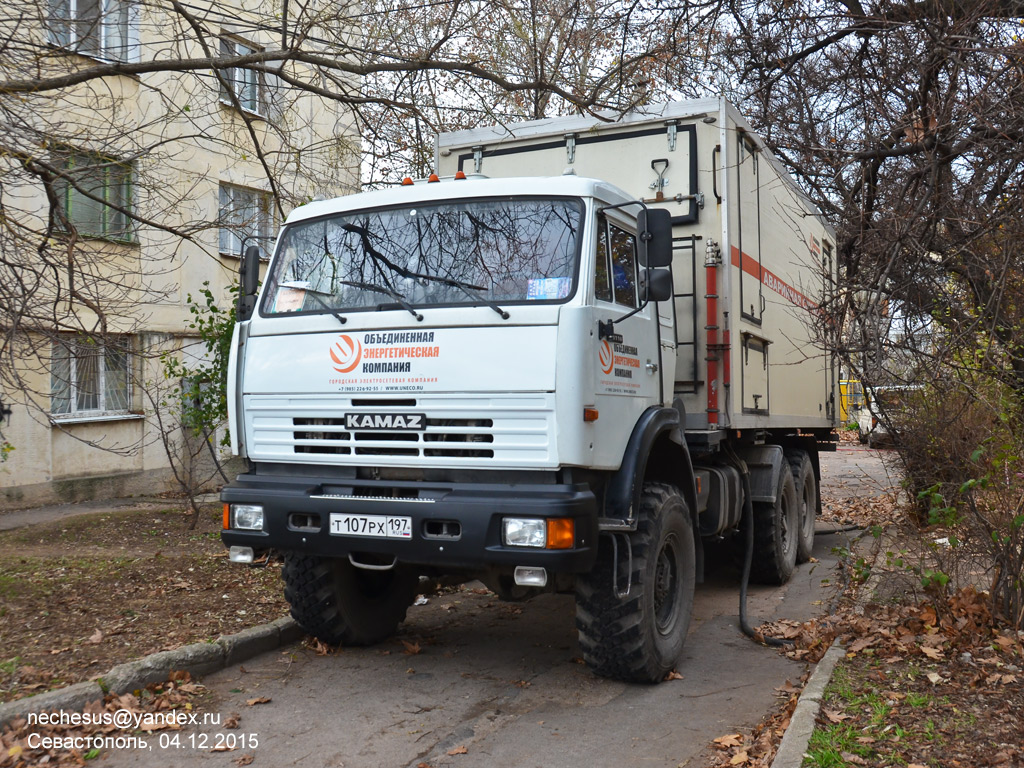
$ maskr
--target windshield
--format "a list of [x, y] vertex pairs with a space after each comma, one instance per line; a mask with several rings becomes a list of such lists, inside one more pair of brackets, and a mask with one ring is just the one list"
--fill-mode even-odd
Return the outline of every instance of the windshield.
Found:
[[572, 296], [583, 218], [583, 202], [575, 199], [518, 199], [497, 200], [479, 199], [423, 204], [389, 209], [353, 212], [288, 226], [283, 235], [263, 303], [262, 313], [346, 311], [414, 306], [560, 301]]

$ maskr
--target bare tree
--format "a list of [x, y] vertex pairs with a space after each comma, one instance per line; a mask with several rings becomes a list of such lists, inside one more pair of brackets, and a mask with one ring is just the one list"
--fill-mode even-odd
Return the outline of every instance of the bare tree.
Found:
[[[145, 359], [151, 347], [142, 331], [188, 336], [180, 326], [181, 297], [203, 279], [195, 260], [211, 260], [227, 285], [233, 268], [219, 253], [240, 246], [243, 232], [255, 242], [270, 235], [269, 227], [223, 217], [279, 220], [294, 204], [355, 189], [361, 157], [356, 130], [379, 126], [383, 114], [411, 116], [417, 131], [401, 149], [429, 146], [428, 130], [462, 124], [464, 112], [493, 117], [547, 114], [551, 109], [585, 111], [633, 104], [653, 66], [666, 56], [674, 15], [613, 3], [550, 0], [525, 8], [501, 1], [430, 4], [269, 1], [242, 5], [172, 0], [107, 0], [89, 4], [68, 0], [11, 0], [0, 14], [0, 164], [0, 386], [49, 426], [53, 416], [80, 403], [134, 407], [145, 399], [128, 395], [154, 375]], [[139, 446], [96, 439], [105, 448], [129, 453]], [[645, 23], [663, 20], [669, 34], [648, 34]], [[215, 181], [234, 178], [217, 207]], [[224, 227], [236, 223], [240, 233], [224, 243]]]

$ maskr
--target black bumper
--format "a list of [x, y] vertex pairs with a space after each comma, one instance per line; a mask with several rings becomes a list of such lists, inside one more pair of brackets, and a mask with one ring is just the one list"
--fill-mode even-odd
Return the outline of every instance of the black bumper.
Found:
[[[260, 504], [264, 509], [264, 531], [228, 530], [221, 532], [225, 546], [248, 546], [258, 551], [270, 548], [336, 557], [365, 553], [395, 557], [401, 562], [431, 566], [442, 569], [474, 570], [497, 566], [542, 566], [552, 573], [583, 573], [591, 570], [597, 551], [597, 503], [591, 490], [586, 485], [377, 482], [369, 480], [337, 480], [246, 474], [222, 490], [221, 498], [224, 503]], [[502, 545], [502, 519], [508, 516], [535, 518], [574, 518], [575, 542], [571, 549], [544, 549]], [[336, 535], [329, 531], [331, 513], [411, 517], [411, 537], [400, 539]]]

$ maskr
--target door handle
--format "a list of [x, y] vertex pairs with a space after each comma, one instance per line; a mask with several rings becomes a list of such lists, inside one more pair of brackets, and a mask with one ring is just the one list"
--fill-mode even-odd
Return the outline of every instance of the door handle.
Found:
[[649, 373], [653, 374], [657, 372], [659, 368], [658, 364], [648, 360], [646, 363], [646, 367]]

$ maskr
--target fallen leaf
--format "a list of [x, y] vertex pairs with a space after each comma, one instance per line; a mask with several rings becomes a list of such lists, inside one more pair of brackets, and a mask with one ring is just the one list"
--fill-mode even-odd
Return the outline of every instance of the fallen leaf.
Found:
[[1000, 676], [1002, 684], [1009, 684], [1013, 683], [1017, 681], [1017, 676], [1010, 674]]
[[945, 680], [939, 674], [932, 672], [933, 673], [928, 673], [927, 677], [929, 681], [933, 684], [938, 684]]
[[685, 678], [674, 669], [668, 673], [664, 679], [664, 681], [681, 680]]
[[730, 734], [719, 737], [713, 740], [720, 748], [728, 748], [741, 745], [743, 741], [743, 735], [736, 733], [738, 734]]
[[920, 649], [923, 654], [934, 660], [940, 660], [944, 658], [944, 654], [939, 650], [935, 648], [924, 646], [923, 645]]
[[731, 758], [729, 764], [733, 766], [743, 765], [749, 761], [749, 757], [746, 751], [739, 752]]
[[784, 685], [776, 687], [774, 690], [781, 693], [791, 694], [796, 693], [800, 693], [803, 688], [795, 686], [787, 679]]
[[240, 716], [239, 713], [230, 713], [223, 723], [223, 727], [227, 729], [235, 729], [239, 728], [239, 720]]
[[849, 715], [827, 707], [823, 707], [822, 712], [829, 721], [835, 724], [840, 723], [850, 717]]
[[421, 651], [421, 647], [418, 642], [414, 643], [410, 643], [402, 639], [402, 643], [406, 649], [402, 652], [407, 655], [418, 655]]
[[928, 768], [928, 767], [922, 764], [912, 763], [908, 764], [907, 768]]
[[104, 635], [101, 630], [97, 628], [95, 632], [90, 637], [86, 642], [90, 644], [99, 644], [102, 640]]
[[463, 744], [448, 751], [447, 754], [451, 756], [463, 754], [468, 754], [468, 749]]
[[848, 763], [851, 763], [857, 765], [868, 765], [867, 761], [863, 758], [859, 756], [852, 753], [846, 752], [842, 752], [841, 755], [842, 759]]
[[254, 760], [254, 754], [247, 754], [241, 756], [234, 760], [235, 764], [239, 766], [243, 766], [250, 765]]
[[269, 703], [272, 699], [269, 697], [259, 697], [257, 698], [250, 699], [246, 702], [248, 706], [253, 706], [255, 705]]
[[238, 747], [229, 746], [225, 743], [220, 743], [213, 747], [208, 751], [213, 752], [219, 752], [234, 751]]
[[872, 645], [876, 642], [876, 638], [870, 637], [863, 637], [856, 640], [847, 647], [847, 654], [855, 654], [860, 652]]

